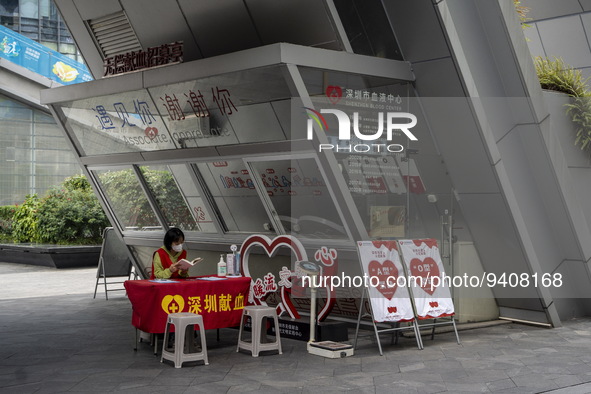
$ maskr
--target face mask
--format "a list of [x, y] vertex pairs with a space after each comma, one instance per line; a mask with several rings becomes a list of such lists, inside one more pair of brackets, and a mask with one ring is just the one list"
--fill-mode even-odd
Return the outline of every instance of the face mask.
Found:
[[172, 247], [173, 251], [177, 252], [181, 252], [183, 249], [183, 244], [180, 244], [176, 245], [172, 245]]

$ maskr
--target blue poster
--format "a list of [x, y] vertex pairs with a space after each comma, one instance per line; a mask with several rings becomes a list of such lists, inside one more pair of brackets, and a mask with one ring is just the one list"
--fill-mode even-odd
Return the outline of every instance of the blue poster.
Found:
[[3, 26], [0, 26], [0, 57], [8, 60], [31, 71], [46, 77], [61, 84], [66, 85], [89, 81], [93, 79], [86, 66], [19, 34]]

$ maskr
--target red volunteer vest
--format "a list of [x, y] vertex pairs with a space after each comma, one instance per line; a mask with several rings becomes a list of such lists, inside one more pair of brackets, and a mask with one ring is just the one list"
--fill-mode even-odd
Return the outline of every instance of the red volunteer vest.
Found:
[[[162, 247], [153, 253], [153, 258], [157, 252], [158, 253], [163, 267], [163, 269], [171, 268], [170, 267], [173, 263], [173, 262], [170, 256], [165, 249]], [[183, 250], [179, 256], [178, 260], [186, 258], [187, 254], [186, 250]], [[154, 272], [154, 265], [152, 262], [152, 271], [150, 279], [155, 279]], [[171, 276], [171, 278], [180, 278], [177, 270]]]

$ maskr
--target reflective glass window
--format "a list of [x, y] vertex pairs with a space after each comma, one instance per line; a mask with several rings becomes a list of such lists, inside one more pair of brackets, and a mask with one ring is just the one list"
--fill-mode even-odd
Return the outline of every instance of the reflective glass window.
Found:
[[142, 188], [136, 175], [132, 168], [119, 169], [95, 170], [92, 171], [98, 180], [101, 188], [104, 193], [117, 220], [124, 230], [161, 230], [161, 226]]
[[[322, 155], [329, 151], [337, 160], [341, 173], [334, 176], [342, 176], [354, 201], [354, 207], [358, 212], [370, 237], [375, 238], [408, 237], [410, 193], [423, 194], [425, 187], [412, 153], [418, 149], [418, 141], [412, 140], [418, 135], [421, 141], [432, 140], [426, 127], [420, 130], [416, 117], [410, 109], [409, 89], [408, 84], [382, 78], [363, 78], [359, 76], [303, 68], [302, 73], [309, 91], [313, 93], [313, 109], [298, 109], [294, 99], [292, 117], [301, 116], [308, 122], [305, 133], [316, 133], [319, 143], [316, 150]], [[300, 121], [298, 128], [302, 128]]]
[[175, 147], [153, 101], [146, 90], [139, 90], [113, 95], [96, 97], [87, 99], [74, 101], [64, 104], [62, 108], [67, 119], [66, 128], [72, 130], [85, 155], [96, 155], [116, 153], [170, 149]]
[[255, 176], [263, 187], [280, 219], [285, 231], [290, 234], [311, 238], [332, 239], [346, 239], [348, 236], [330, 193], [324, 178], [315, 159], [260, 161], [250, 163]]
[[252, 232], [261, 233], [270, 232], [272, 228], [268, 215], [257, 193], [253, 179], [247, 167], [242, 160], [233, 160], [231, 161], [220, 161], [205, 163], [198, 163], [197, 167], [212, 196], [226, 231], [235, 232]]
[[37, 0], [20, 0], [20, 13], [21, 17], [33, 18], [37, 19], [39, 14], [39, 1]]
[[3, 164], [0, 168], [0, 205], [21, 204], [26, 195], [36, 193], [41, 197], [49, 187], [58, 185], [67, 177], [81, 172], [78, 162], [66, 143], [64, 135], [59, 129], [51, 116], [0, 95], [0, 160]]
[[190, 147], [215, 146], [232, 144], [284, 140], [288, 131], [283, 128], [289, 122], [280, 122], [282, 114], [274, 103], [289, 99], [290, 92], [284, 78], [283, 66], [272, 66], [221, 75], [148, 89], [154, 99], [175, 143], [181, 148]]
[[66, 130], [72, 132], [82, 148], [82, 155], [87, 156], [118, 153], [202, 147], [284, 140], [290, 135], [290, 91], [284, 78], [283, 65], [250, 70], [141, 90], [72, 101], [59, 104], [66, 119]]
[[216, 228], [213, 219], [199, 193], [191, 176], [189, 168], [183, 164], [177, 165], [153, 165], [140, 167], [141, 172], [169, 227], [177, 227], [185, 231], [194, 231], [216, 233]]

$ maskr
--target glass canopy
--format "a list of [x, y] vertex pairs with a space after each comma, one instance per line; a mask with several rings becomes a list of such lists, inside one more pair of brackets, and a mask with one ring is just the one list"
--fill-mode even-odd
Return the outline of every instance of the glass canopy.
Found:
[[174, 75], [172, 65], [167, 72], [155, 71], [159, 77], [134, 89], [112, 88], [112, 93], [63, 95], [52, 103], [79, 155], [81, 162], [103, 198], [111, 217], [123, 234], [161, 232], [172, 226], [181, 228], [191, 237], [219, 244], [236, 243], [253, 233], [294, 235], [307, 244], [326, 243], [354, 249], [354, 240], [439, 236], [441, 210], [433, 210], [431, 193], [438, 195], [439, 204], [452, 205], [452, 187], [421, 114], [420, 105], [409, 80], [395, 75], [405, 75], [403, 62], [375, 58], [367, 61], [377, 64], [356, 63], [333, 70], [284, 62], [243, 69], [238, 64], [231, 70], [211, 75], [194, 68], [186, 75]]

